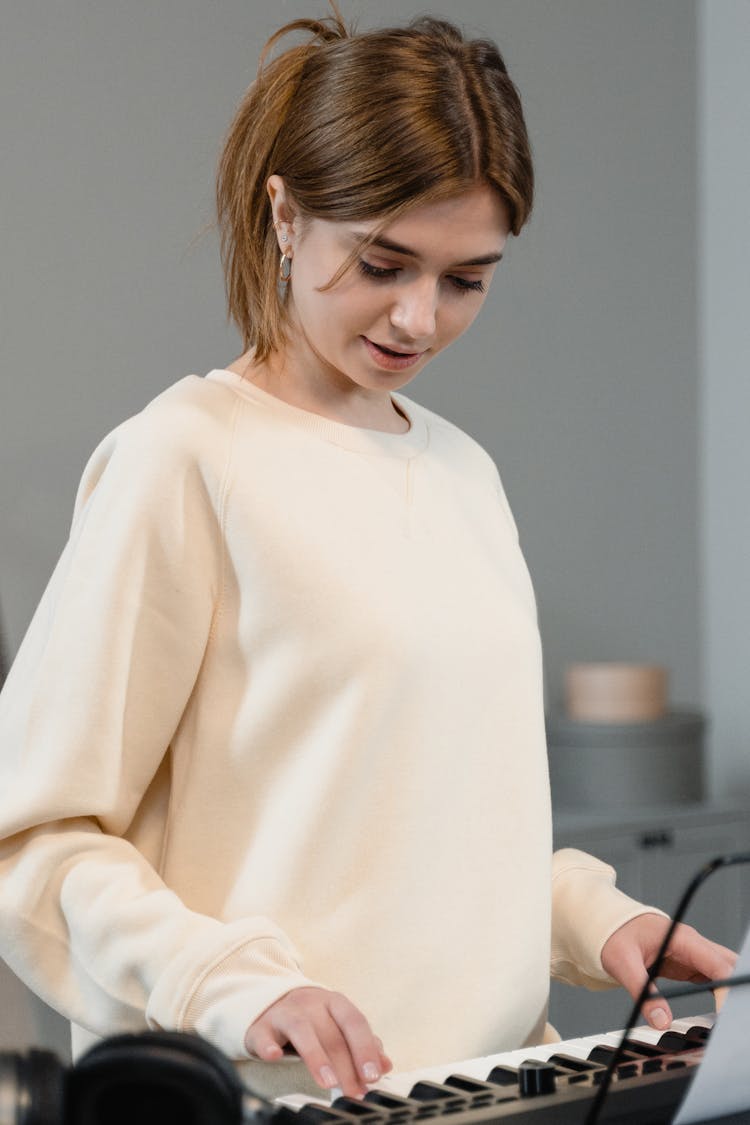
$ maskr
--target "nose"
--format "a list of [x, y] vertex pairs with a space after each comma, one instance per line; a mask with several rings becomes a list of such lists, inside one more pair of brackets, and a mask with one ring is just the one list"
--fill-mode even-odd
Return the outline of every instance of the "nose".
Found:
[[432, 279], [426, 277], [418, 280], [400, 290], [393, 304], [390, 313], [390, 321], [404, 342], [429, 344], [433, 338], [436, 330], [437, 306], [437, 287]]

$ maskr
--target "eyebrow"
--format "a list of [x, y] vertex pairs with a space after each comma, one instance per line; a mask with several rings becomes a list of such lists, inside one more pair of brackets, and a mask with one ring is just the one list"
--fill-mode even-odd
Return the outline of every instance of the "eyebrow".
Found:
[[[372, 240], [368, 245], [375, 246], [412, 258], [419, 259], [420, 255], [414, 250], [384, 237], [380, 236]], [[493, 264], [502, 260], [503, 255], [499, 252], [495, 252], [484, 255], [453, 265], [452, 268], [461, 268]], [[360, 241], [364, 240], [367, 236], [365, 232], [353, 232], [354, 238]]]

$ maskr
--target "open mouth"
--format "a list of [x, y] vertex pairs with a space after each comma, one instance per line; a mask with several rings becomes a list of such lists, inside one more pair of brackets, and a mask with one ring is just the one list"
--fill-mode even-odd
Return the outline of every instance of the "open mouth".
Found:
[[423, 356], [425, 352], [404, 352], [375, 343], [364, 335], [362, 338], [371, 356], [378, 365], [389, 370], [400, 370], [408, 367], [415, 363]]
[[376, 344], [376, 347], [388, 354], [404, 357], [403, 356], [419, 354], [420, 353], [412, 353], [394, 350], [395, 349], [388, 348], [382, 345]]

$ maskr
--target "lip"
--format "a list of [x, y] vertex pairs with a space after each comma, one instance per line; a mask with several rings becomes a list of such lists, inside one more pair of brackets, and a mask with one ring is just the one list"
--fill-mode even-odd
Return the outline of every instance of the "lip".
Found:
[[417, 363], [425, 353], [424, 351], [416, 352], [400, 352], [396, 354], [391, 354], [395, 349], [387, 351], [367, 337], [361, 336], [371, 357], [377, 365], [384, 369], [393, 371], [406, 369]]

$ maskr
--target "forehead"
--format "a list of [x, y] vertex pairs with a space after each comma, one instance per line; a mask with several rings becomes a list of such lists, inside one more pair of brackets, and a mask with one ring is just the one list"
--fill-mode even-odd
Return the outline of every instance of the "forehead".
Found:
[[376, 233], [377, 241], [404, 248], [418, 258], [439, 258], [450, 263], [463, 262], [501, 253], [510, 232], [510, 224], [507, 209], [497, 193], [488, 186], [480, 186], [441, 200], [417, 205], [384, 226], [382, 219], [330, 221], [313, 219], [312, 223], [354, 248], [361, 239]]
[[[510, 227], [507, 209], [496, 192], [487, 186], [481, 186], [445, 199], [419, 205], [405, 213], [379, 231], [387, 239], [408, 246], [417, 243], [421, 246], [444, 250], [454, 246], [483, 253], [502, 248], [508, 236]], [[381, 226], [376, 219], [356, 226], [370, 234]]]

